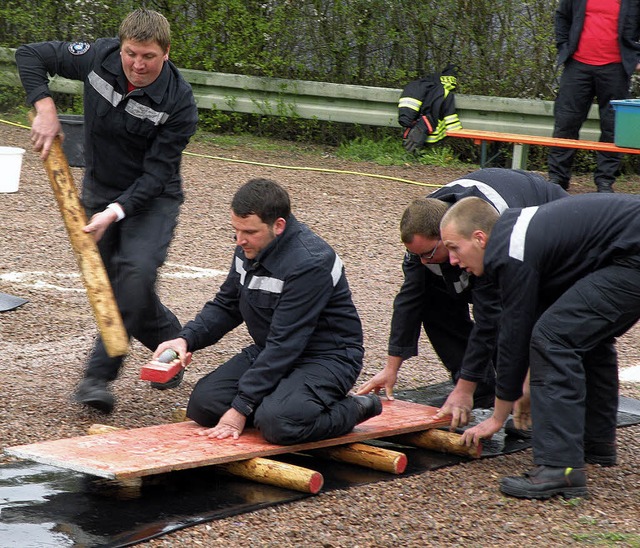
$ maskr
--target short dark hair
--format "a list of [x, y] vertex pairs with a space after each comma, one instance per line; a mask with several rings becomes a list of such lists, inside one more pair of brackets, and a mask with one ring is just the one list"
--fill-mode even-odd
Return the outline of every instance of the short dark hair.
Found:
[[268, 179], [260, 178], [250, 180], [237, 190], [232, 200], [231, 205], [234, 214], [243, 218], [253, 214], [257, 215], [264, 223], [271, 225], [279, 218], [287, 219], [291, 213], [290, 197], [286, 190], [276, 182]]
[[412, 242], [415, 235], [419, 235], [432, 239], [439, 238], [440, 232], [440, 221], [450, 205], [438, 199], [430, 198], [420, 198], [412, 201], [410, 205], [406, 208], [402, 216], [400, 224], [401, 241], [406, 244]]

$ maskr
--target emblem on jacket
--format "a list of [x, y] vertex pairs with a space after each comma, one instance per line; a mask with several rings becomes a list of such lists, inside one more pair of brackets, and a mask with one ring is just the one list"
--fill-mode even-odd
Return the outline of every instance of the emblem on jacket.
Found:
[[69, 44], [68, 48], [69, 52], [73, 55], [82, 55], [86, 53], [90, 48], [90, 44], [86, 42], [75, 42]]

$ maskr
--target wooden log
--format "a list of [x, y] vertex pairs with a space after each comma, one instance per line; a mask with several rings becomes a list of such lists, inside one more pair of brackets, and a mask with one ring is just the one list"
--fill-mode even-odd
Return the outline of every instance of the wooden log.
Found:
[[102, 434], [119, 430], [121, 430], [121, 428], [113, 426], [95, 423], [88, 428], [87, 434], [90, 435]]
[[[44, 164], [74, 252], [93, 313], [107, 353], [112, 357], [124, 355], [128, 352], [129, 340], [113, 292], [110, 282], [93, 236], [82, 231], [87, 222], [86, 213], [79, 199], [69, 166], [61, 144], [60, 138], [56, 136]], [[34, 116], [32, 111], [30, 117], [32, 121]]]
[[[318, 493], [324, 484], [324, 477], [318, 472], [302, 467], [265, 458], [257, 457], [251, 459], [220, 464], [215, 465], [215, 468], [230, 474], [261, 483], [312, 494]], [[101, 424], [94, 424], [88, 428], [87, 434], [104, 434], [120, 430], [122, 428]]]
[[306, 468], [261, 457], [251, 459], [220, 464], [216, 465], [216, 468], [231, 474], [262, 483], [307, 493], [315, 494], [319, 492], [325, 482], [321, 473]]
[[186, 408], [178, 406], [173, 408], [171, 412], [171, 419], [174, 423], [187, 421], [189, 420], [186, 415]]
[[408, 461], [407, 457], [404, 453], [362, 443], [354, 443], [352, 444], [317, 449], [310, 452], [313, 456], [317, 456], [328, 459], [357, 465], [377, 470], [394, 474], [401, 474], [405, 471]]
[[482, 443], [476, 444], [469, 447], [461, 443], [462, 436], [456, 433], [435, 429], [431, 429], [423, 431], [405, 434], [393, 437], [400, 443], [405, 444], [441, 452], [455, 454], [475, 458], [479, 458], [482, 453]]

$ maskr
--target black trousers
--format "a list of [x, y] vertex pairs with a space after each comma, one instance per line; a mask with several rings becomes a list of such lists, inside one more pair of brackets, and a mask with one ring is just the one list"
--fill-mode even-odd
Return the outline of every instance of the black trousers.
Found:
[[[586, 119], [595, 97], [598, 102], [601, 134], [599, 141], [604, 142], [614, 142], [614, 131], [615, 113], [609, 101], [627, 98], [629, 93], [630, 77], [625, 73], [622, 64], [611, 64], [600, 66], [589, 65], [570, 59], [565, 65], [560, 82], [559, 92], [554, 104], [554, 128], [553, 137], [579, 139], [579, 131]], [[548, 165], [549, 179], [567, 188], [570, 180], [576, 149], [551, 147], [548, 156]], [[597, 152], [597, 167], [594, 173], [594, 183], [614, 183], [621, 160], [620, 153]]]
[[[458, 380], [470, 334], [474, 324], [469, 311], [469, 304], [466, 298], [453, 296], [448, 290], [441, 277], [428, 272], [426, 281], [427, 285], [423, 305], [422, 326], [433, 348], [445, 367], [449, 372], [454, 383]], [[477, 397], [488, 394], [492, 394], [495, 390], [495, 370], [491, 362], [484, 373], [484, 380], [479, 381], [475, 393]]]
[[[181, 201], [172, 197], [159, 197], [152, 201], [148, 210], [111, 224], [98, 244], [99, 251], [106, 268], [125, 327], [129, 336], [137, 339], [152, 351], [162, 342], [176, 337], [181, 329], [181, 324], [173, 313], [161, 303], [155, 289], [158, 270], [164, 262], [175, 230]], [[85, 375], [111, 381], [116, 379], [124, 357], [110, 357], [106, 352], [102, 339], [98, 336], [88, 362]], [[87, 210], [89, 217], [97, 211]]]
[[[357, 404], [347, 394], [355, 382], [357, 373], [341, 379], [319, 361], [301, 360], [289, 374], [280, 381], [274, 391], [266, 396], [248, 419], [247, 426], [254, 425], [269, 442], [281, 445], [289, 445], [341, 436], [350, 432], [357, 423], [359, 414]], [[238, 383], [244, 372], [248, 370], [258, 355], [259, 349], [253, 344], [198, 381], [190, 397], [186, 416], [205, 427], [215, 426], [221, 417], [229, 408], [238, 391]]]
[[636, 264], [616, 264], [601, 269], [580, 280], [568, 290], [543, 313], [535, 325], [531, 338], [530, 377], [533, 428], [533, 456], [535, 464], [565, 467], [582, 467], [584, 463], [584, 446], [615, 444], [618, 395], [618, 375], [615, 337], [622, 335], [640, 318], [640, 256]]

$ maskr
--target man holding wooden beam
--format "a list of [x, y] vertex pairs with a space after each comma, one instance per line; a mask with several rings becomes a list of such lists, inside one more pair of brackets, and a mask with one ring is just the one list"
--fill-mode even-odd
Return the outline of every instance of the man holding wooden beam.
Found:
[[[196, 129], [197, 109], [191, 88], [168, 58], [170, 46], [170, 26], [165, 17], [154, 11], [138, 8], [122, 21], [118, 38], [100, 39], [93, 43], [53, 41], [20, 46], [15, 55], [27, 99], [36, 109], [30, 136], [35, 149], [45, 160], [61, 127], [48, 85], [48, 73], [84, 82], [85, 169], [81, 200], [90, 220], [83, 230], [94, 235], [107, 271], [127, 333], [151, 349], [180, 331], [181, 325], [176, 316], [161, 303], [155, 290], [158, 269], [164, 263], [174, 232], [183, 195], [180, 171], [182, 152]], [[106, 413], [112, 412], [116, 400], [107, 385], [116, 379], [125, 356], [109, 356], [99, 335], [88, 361], [84, 378], [75, 392], [75, 401]], [[173, 388], [181, 381], [180, 377], [155, 388]]]

